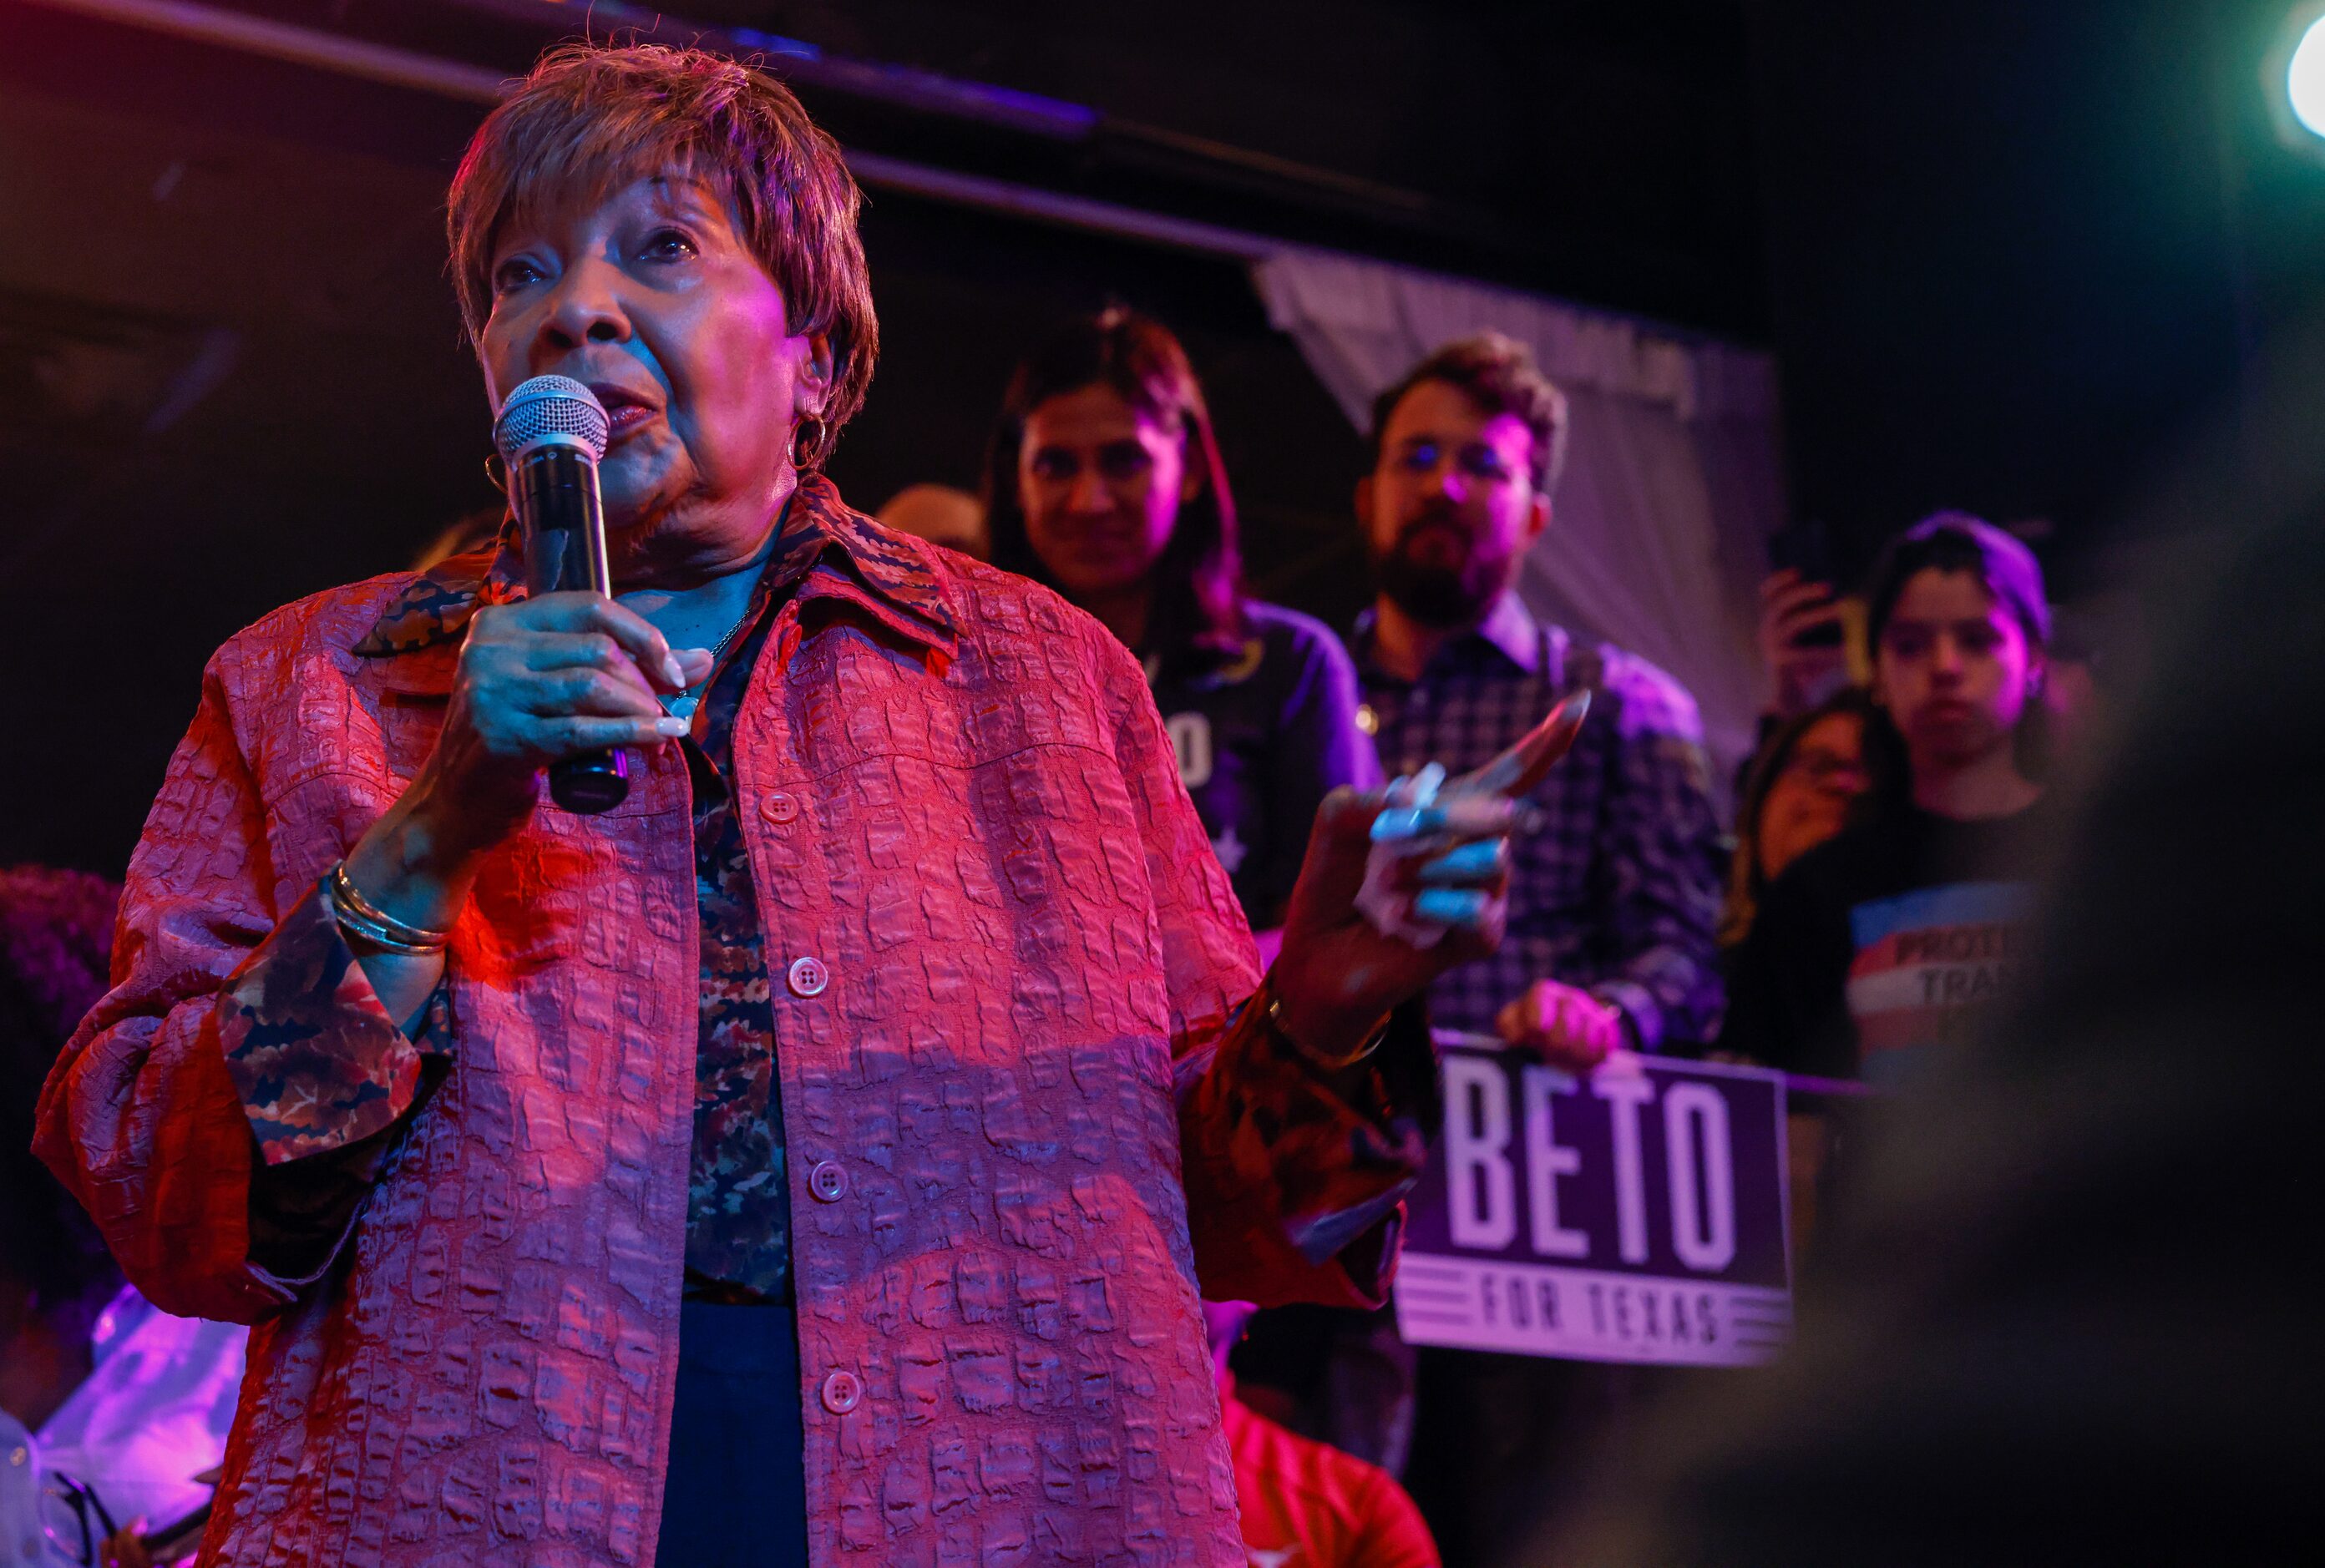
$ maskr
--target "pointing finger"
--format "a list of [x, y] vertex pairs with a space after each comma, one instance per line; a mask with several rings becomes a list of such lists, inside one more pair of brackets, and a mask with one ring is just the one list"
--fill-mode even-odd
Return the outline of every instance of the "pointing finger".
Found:
[[1591, 699], [1587, 687], [1563, 698], [1534, 729], [1484, 767], [1447, 785], [1445, 796], [1494, 795], [1512, 798], [1530, 792], [1572, 745], [1579, 733]]
[[1441, 835], [1456, 839], [1491, 837], [1505, 835], [1525, 825], [1529, 812], [1523, 805], [1498, 795], [1468, 795], [1442, 799], [1438, 805], [1425, 807], [1389, 807], [1379, 812], [1373, 819], [1367, 834], [1374, 843], [1383, 844], [1426, 838]]
[[1418, 866], [1413, 875], [1422, 883], [1461, 884], [1490, 880], [1504, 867], [1507, 855], [1507, 840], [1497, 837], [1473, 841]]

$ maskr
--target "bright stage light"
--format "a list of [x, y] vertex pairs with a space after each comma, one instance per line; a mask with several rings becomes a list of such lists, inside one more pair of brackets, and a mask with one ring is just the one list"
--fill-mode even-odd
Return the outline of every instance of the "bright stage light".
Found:
[[2293, 114], [2306, 130], [2320, 137], [2325, 137], [2325, 15], [2320, 15], [2309, 23], [2293, 51], [2286, 70], [2286, 92]]
[[2279, 144], [2305, 161], [2325, 166], [2325, 0], [2302, 0], [2285, 12], [2274, 42], [2260, 62], [2259, 85], [2266, 100], [2268, 115]]

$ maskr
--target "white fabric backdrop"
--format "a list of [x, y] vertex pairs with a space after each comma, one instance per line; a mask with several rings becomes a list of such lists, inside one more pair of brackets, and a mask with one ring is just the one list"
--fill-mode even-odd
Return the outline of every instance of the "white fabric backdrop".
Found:
[[1756, 585], [1765, 571], [1765, 541], [1784, 516], [1775, 371], [1768, 355], [1525, 293], [1339, 254], [1290, 250], [1253, 263], [1254, 281], [1276, 327], [1291, 335], [1315, 373], [1360, 429], [1368, 429], [1373, 399], [1426, 354], [1450, 340], [1491, 327], [1527, 343], [1571, 404], [1568, 454], [1548, 533], [1523, 565], [1519, 590], [1537, 613], [1644, 656], [1680, 679], [1700, 702], [1723, 798], [1734, 765], [1749, 751], [1765, 680], [1753, 644]]

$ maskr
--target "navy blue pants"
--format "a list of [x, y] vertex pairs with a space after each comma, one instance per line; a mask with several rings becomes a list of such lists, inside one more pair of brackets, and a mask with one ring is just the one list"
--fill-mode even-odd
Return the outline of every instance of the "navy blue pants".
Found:
[[807, 1564], [801, 1412], [794, 1313], [784, 1306], [719, 1305], [689, 1300], [682, 1304], [679, 1367], [663, 1510], [655, 1561], [660, 1568], [804, 1568]]

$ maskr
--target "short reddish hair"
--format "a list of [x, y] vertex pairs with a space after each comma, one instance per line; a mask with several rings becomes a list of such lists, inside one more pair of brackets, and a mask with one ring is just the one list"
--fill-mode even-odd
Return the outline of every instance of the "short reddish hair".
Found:
[[613, 48], [574, 42], [552, 48], [477, 131], [454, 177], [447, 203], [450, 263], [466, 327], [478, 340], [492, 307], [490, 265], [497, 235], [504, 223], [560, 199], [597, 200], [635, 180], [667, 171], [703, 180], [728, 202], [746, 242], [782, 293], [792, 334], [825, 334], [834, 360], [833, 386], [824, 410], [826, 447], [863, 403], [877, 356], [878, 330], [857, 225], [861, 196], [835, 141], [815, 125], [791, 90], [763, 70], [707, 51], [652, 44]]

